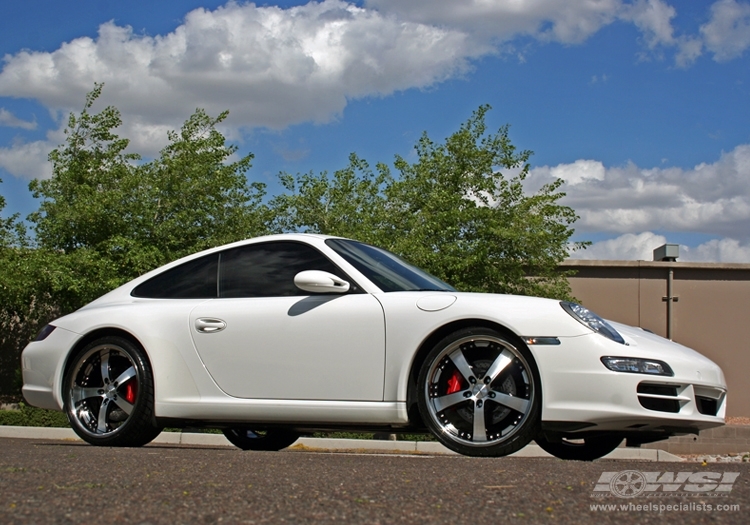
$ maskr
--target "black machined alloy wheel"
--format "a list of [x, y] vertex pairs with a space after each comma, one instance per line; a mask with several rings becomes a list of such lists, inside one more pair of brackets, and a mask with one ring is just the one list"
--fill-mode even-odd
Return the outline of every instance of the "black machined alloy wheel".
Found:
[[485, 328], [470, 328], [461, 330], [443, 339], [430, 353], [421, 368], [418, 380], [418, 400], [421, 416], [435, 436], [447, 447], [464, 455], [477, 456], [503, 456], [521, 449], [535, 437], [539, 427], [541, 396], [539, 375], [534, 361], [529, 351], [520, 341], [515, 342], [493, 330]]
[[277, 451], [286, 448], [294, 443], [301, 435], [293, 430], [285, 429], [254, 430], [246, 428], [231, 428], [222, 430], [225, 436], [233, 445], [243, 450], [264, 451]]
[[130, 341], [121, 337], [104, 337], [89, 344], [74, 358], [65, 376], [64, 391], [65, 412], [74, 431], [84, 440], [93, 445], [112, 446], [141, 446], [153, 440], [162, 431], [154, 422], [154, 397], [153, 380], [150, 366], [142, 350]]
[[559, 441], [549, 441], [545, 437], [540, 435], [535, 438], [536, 443], [544, 450], [555, 457], [566, 460], [592, 461], [608, 454], [617, 448], [623, 440], [623, 436], [605, 436], [589, 437], [578, 440], [566, 439], [564, 438]]

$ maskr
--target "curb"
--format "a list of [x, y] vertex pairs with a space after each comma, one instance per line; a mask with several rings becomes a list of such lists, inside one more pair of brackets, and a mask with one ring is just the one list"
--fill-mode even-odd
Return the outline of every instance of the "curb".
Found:
[[[324, 452], [394, 453], [461, 456], [436, 442], [422, 441], [359, 440], [355, 439], [301, 438], [289, 449], [294, 450]], [[0, 438], [33, 439], [74, 441], [83, 442], [72, 429], [66, 428], [0, 426]], [[154, 444], [214, 446], [234, 448], [223, 435], [185, 432], [163, 432], [151, 442]], [[656, 462], [680, 462], [684, 459], [659, 449], [629, 448], [621, 447], [601, 459], [649, 461]], [[552, 457], [533, 442], [509, 457]]]

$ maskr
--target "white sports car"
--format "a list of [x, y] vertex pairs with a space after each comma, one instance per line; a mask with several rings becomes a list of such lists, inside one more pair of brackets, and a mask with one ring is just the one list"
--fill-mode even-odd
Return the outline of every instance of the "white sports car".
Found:
[[449, 449], [471, 456], [504, 456], [533, 441], [560, 458], [591, 460], [609, 453], [625, 439], [633, 446], [724, 424], [727, 388], [721, 368], [695, 351], [638, 328], [607, 322], [578, 304], [541, 298], [460, 292], [384, 250], [351, 240], [319, 235], [291, 234], [256, 238], [204, 251], [171, 263], [138, 278], [45, 327], [22, 352], [23, 394], [30, 405], [65, 411], [76, 434], [93, 445], [140, 446], [153, 440], [164, 426], [220, 428], [231, 442], [242, 449], [278, 450], [292, 444], [301, 434], [317, 431], [350, 430], [392, 432], [430, 432]]

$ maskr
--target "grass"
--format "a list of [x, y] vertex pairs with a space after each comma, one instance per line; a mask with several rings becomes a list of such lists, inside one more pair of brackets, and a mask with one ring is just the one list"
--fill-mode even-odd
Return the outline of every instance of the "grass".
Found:
[[29, 406], [24, 403], [19, 403], [19, 410], [0, 410], [0, 426], [21, 426], [44, 427], [52, 427], [65, 428], [70, 426], [64, 413], [57, 411], [38, 408]]

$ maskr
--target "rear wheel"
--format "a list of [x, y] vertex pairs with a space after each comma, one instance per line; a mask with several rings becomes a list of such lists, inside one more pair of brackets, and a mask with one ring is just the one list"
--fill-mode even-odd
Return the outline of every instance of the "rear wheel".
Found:
[[65, 412], [74, 431], [84, 440], [93, 445], [112, 446], [141, 446], [153, 440], [162, 431], [155, 423], [153, 409], [154, 401], [152, 372], [144, 353], [138, 346], [123, 337], [104, 337], [89, 343], [74, 359], [66, 374], [64, 384]]
[[520, 341], [512, 340], [496, 331], [485, 328], [469, 328], [458, 331], [439, 342], [426, 358], [418, 377], [418, 403], [422, 418], [439, 441], [452, 450], [469, 456], [502, 456], [513, 453], [528, 444], [538, 431], [541, 398], [539, 374], [530, 352]]
[[266, 451], [277, 451], [286, 448], [294, 443], [301, 436], [297, 432], [287, 429], [254, 430], [245, 428], [232, 428], [228, 429], [223, 429], [224, 436], [235, 446], [243, 450]]
[[555, 457], [566, 460], [592, 461], [608, 454], [617, 448], [624, 438], [617, 436], [607, 436], [589, 437], [578, 440], [573, 440], [564, 438], [559, 441], [549, 441], [542, 436], [537, 436], [534, 441], [544, 450]]

